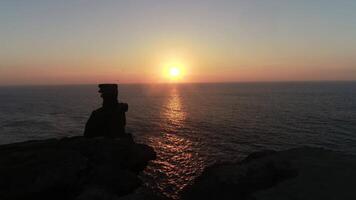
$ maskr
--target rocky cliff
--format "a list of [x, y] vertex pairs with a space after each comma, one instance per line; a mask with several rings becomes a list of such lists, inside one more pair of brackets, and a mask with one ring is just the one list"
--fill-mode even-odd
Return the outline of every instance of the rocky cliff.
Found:
[[284, 200], [288, 199], [299, 200], [327, 200], [356, 199], [356, 157], [338, 152], [318, 148], [302, 147], [278, 152], [274, 151], [265, 151], [253, 153], [240, 162], [234, 163], [217, 164], [206, 169], [201, 176], [196, 179], [195, 183], [187, 187], [183, 193], [183, 199], [189, 200], [196, 199], [216, 199], [221, 200], [225, 199], [254, 200]]
[[137, 144], [128, 139], [108, 139], [102, 138], [90, 139], [82, 137], [72, 137], [74, 138], [55, 139], [51, 139], [39, 141], [31, 141], [0, 146], [0, 200], [23, 200], [33, 199], [40, 200], [44, 199], [59, 200], [67, 200], [116, 199], [132, 192], [141, 185], [141, 180], [137, 177], [138, 173], [144, 169], [150, 160], [155, 159], [156, 155], [153, 149], [147, 145]]

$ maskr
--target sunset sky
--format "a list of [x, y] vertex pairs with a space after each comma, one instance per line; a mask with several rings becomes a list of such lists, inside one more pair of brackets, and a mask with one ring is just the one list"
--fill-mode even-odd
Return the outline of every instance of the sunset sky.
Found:
[[[348, 0], [212, 0], [126, 0], [118, 1], [110, 0], [41, 0], [5, 0], [0, 2], [0, 85], [35, 84], [82, 84], [104, 82], [133, 83], [147, 83], [178, 81], [183, 82], [225, 82], [270, 81], [333, 80], [356, 80], [356, 1]], [[179, 68], [173, 74], [180, 77], [173, 80], [171, 67]]]

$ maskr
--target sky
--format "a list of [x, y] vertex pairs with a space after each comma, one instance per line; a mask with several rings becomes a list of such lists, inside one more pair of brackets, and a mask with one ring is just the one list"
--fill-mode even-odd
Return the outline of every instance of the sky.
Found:
[[356, 80], [356, 1], [352, 0], [237, 0], [117, 0], [1, 0], [0, 5], [0, 85], [55, 84], [84, 84], [106, 82], [129, 83], [173, 82], [167, 71], [171, 67], [179, 68], [180, 72], [179, 82], [239, 82], [262, 81], [307, 81], [330, 80]]

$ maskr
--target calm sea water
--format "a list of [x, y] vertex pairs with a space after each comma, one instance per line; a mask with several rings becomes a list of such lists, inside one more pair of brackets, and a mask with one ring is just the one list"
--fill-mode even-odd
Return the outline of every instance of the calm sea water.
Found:
[[[150, 164], [143, 177], [148, 186], [172, 198], [176, 198], [181, 188], [192, 181], [206, 166], [215, 162], [237, 160], [251, 152], [263, 149], [282, 149], [304, 145], [309, 145], [327, 148], [356, 154], [356, 82], [325, 82], [321, 83], [249, 83], [227, 84], [192, 84], [170, 85], [119, 85], [120, 100], [129, 103], [128, 122], [128, 131], [132, 133], [137, 141], [148, 144], [154, 147], [158, 154], [158, 159]], [[84, 125], [92, 110], [100, 106], [101, 100], [94, 84], [84, 86], [43, 86], [21, 87], [0, 87], [0, 144], [29, 140], [79, 135], [83, 133]]]

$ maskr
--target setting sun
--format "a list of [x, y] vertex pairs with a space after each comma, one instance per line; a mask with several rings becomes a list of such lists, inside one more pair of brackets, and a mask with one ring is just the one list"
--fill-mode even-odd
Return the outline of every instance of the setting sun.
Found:
[[171, 82], [175, 83], [180, 82], [180, 83], [189, 81], [190, 72], [193, 70], [192, 58], [186, 56], [182, 53], [176, 52], [171, 52], [167, 51], [167, 52], [160, 53], [160, 56], [158, 57], [157, 66], [156, 70], [160, 77], [160, 82]]
[[181, 81], [183, 78], [183, 68], [181, 67], [175, 66], [171, 66], [173, 67], [169, 67], [166, 72], [166, 75], [169, 80], [172, 81], [176, 82], [177, 81]]
[[183, 64], [182, 62], [175, 60], [174, 61], [166, 62], [166, 64], [164, 64], [164, 66], [162, 70], [163, 74], [162, 74], [165, 81], [172, 82], [181, 82], [186, 81], [186, 64]]
[[178, 77], [180, 74], [180, 69], [176, 67], [172, 67], [171, 69], [170, 67], [169, 73], [171, 77]]

